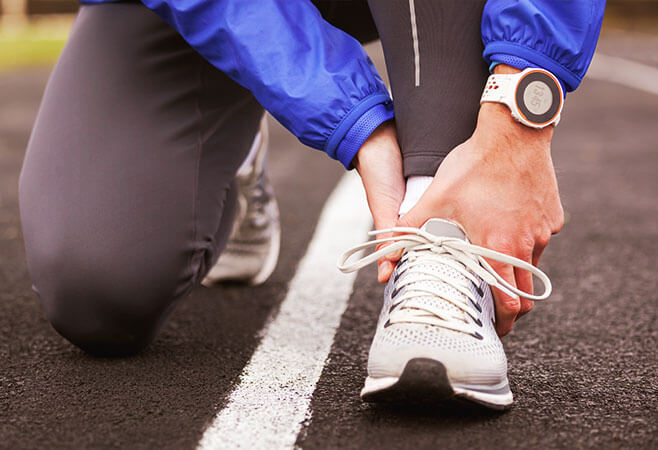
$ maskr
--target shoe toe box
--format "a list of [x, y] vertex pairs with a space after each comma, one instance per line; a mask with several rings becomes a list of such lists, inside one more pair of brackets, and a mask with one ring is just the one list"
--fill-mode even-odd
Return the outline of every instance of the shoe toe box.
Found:
[[372, 346], [368, 362], [368, 374], [372, 377], [399, 377], [410, 360], [417, 358], [429, 358], [440, 362], [445, 366], [450, 381], [454, 383], [485, 384], [494, 384], [506, 380], [507, 362], [503, 348], [497, 336], [488, 334], [481, 339], [466, 334], [428, 325], [412, 324], [401, 324], [379, 329]]

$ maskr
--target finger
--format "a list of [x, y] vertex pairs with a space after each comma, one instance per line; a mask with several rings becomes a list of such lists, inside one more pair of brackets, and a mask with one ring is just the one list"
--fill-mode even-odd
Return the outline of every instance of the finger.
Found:
[[536, 246], [533, 252], [532, 257], [532, 264], [536, 267], [537, 267], [541, 256], [542, 255], [545, 248], [545, 246]]
[[[514, 268], [514, 273], [517, 284], [518, 289], [524, 292], [532, 294], [533, 292], [533, 283], [532, 274], [524, 269]], [[534, 306], [534, 302], [524, 298], [520, 298], [520, 308], [519, 313], [516, 318], [517, 320], [532, 310]]]
[[[390, 254], [383, 257], [378, 260], [378, 273], [377, 277], [379, 283], [386, 283], [389, 279], [393, 272], [396, 266], [398, 260], [401, 258], [402, 250], [399, 250], [395, 252]], [[392, 242], [380, 243], [376, 248], [376, 251], [387, 246]], [[377, 236], [377, 238], [383, 237], [387, 237], [391, 236], [391, 233], [385, 233]]]
[[378, 263], [378, 272], [377, 279], [378, 277], [378, 282], [383, 283], [387, 283], [395, 268], [395, 264], [389, 261], [382, 259], [380, 259]]
[[[537, 246], [536, 246], [533, 252], [532, 259], [532, 264], [537, 268], [542, 254], [546, 246], [545, 245], [541, 246], [539, 245]], [[542, 291], [543, 293], [546, 287], [546, 286], [541, 283], [543, 287]]]
[[[515, 280], [517, 284], [517, 288], [523, 292], [530, 294], [533, 294], [533, 281], [532, 274], [528, 271], [515, 267], [514, 270]], [[520, 298], [520, 310], [516, 320], [517, 320], [525, 314], [529, 312], [534, 306], [534, 302], [524, 298]], [[521, 252], [517, 252], [516, 257], [528, 263], [531, 263], [534, 250], [531, 248]]]
[[[496, 318], [496, 330], [499, 336], [504, 336], [511, 331], [515, 320], [520, 311], [521, 305], [519, 297], [511, 297], [496, 288], [492, 288], [493, 292]], [[513, 268], [508, 265], [494, 261], [489, 260], [490, 265], [501, 277], [511, 285], [516, 287], [515, 277]]]

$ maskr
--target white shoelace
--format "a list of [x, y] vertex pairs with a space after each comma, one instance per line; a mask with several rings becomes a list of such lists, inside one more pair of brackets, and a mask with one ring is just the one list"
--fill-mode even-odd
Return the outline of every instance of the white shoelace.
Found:
[[[469, 285], [470, 281], [479, 286], [478, 276], [491, 286], [496, 288], [513, 297], [518, 296], [537, 301], [548, 298], [552, 289], [550, 280], [544, 272], [523, 260], [451, 237], [439, 237], [416, 228], [397, 227], [389, 229], [371, 231], [369, 235], [388, 233], [406, 233], [401, 235], [372, 240], [353, 247], [347, 251], [339, 258], [338, 267], [342, 272], [347, 273], [355, 271], [401, 249], [406, 251], [400, 263], [405, 264], [404, 276], [397, 282], [396, 289], [400, 293], [395, 296], [389, 317], [389, 323], [417, 323], [434, 325], [470, 334], [473, 333], [464, 314], [468, 314], [475, 322], [478, 314], [474, 306], [478, 303]], [[545, 290], [540, 296], [524, 292], [505, 281], [490, 265], [484, 258], [498, 261], [530, 272], [542, 282]], [[456, 307], [462, 314], [449, 314], [445, 309], [435, 308], [425, 302], [414, 302], [414, 300], [428, 295], [438, 297]], [[433, 272], [423, 271], [421, 267], [428, 264], [441, 264], [451, 268], [464, 277], [441, 277]], [[348, 264], [351, 256], [366, 248], [390, 242], [391, 244]], [[457, 292], [433, 289], [432, 285], [424, 282], [445, 283]], [[414, 273], [414, 277], [408, 277], [409, 273]]]

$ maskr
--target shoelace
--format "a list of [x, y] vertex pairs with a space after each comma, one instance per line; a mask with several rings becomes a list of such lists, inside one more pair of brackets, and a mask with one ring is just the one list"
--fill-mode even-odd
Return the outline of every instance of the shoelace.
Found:
[[[473, 321], [479, 324], [478, 313], [481, 309], [469, 285], [469, 281], [479, 286], [478, 276], [490, 285], [513, 297], [518, 296], [537, 301], [548, 298], [552, 289], [550, 280], [544, 272], [523, 260], [451, 237], [439, 237], [416, 228], [397, 227], [373, 231], [368, 234], [373, 235], [392, 232], [405, 234], [368, 241], [351, 248], [339, 258], [338, 269], [345, 273], [356, 271], [376, 261], [382, 257], [402, 249], [406, 251], [400, 263], [405, 266], [401, 280], [396, 281], [396, 290], [390, 310], [389, 323], [418, 323], [438, 326], [473, 335], [472, 329], [463, 315], [450, 314], [444, 309], [415, 301], [421, 297], [431, 296], [440, 298], [456, 307], [461, 312], [469, 315]], [[484, 258], [498, 261], [530, 272], [542, 282], [545, 290], [540, 296], [524, 292], [505, 281], [490, 265]], [[464, 277], [441, 277], [433, 272], [423, 271], [421, 267], [427, 264], [442, 264], [453, 269]], [[383, 243], [391, 244], [348, 264], [351, 256], [362, 250]], [[426, 281], [444, 283], [455, 290], [436, 290]], [[412, 272], [415, 277], [408, 277]]]

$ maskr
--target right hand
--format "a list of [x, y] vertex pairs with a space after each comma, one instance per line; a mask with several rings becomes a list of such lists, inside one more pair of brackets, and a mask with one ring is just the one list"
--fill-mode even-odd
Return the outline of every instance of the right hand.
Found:
[[[374, 221], [375, 229], [393, 228], [396, 224], [398, 219], [398, 212], [405, 193], [405, 183], [402, 166], [402, 157], [397, 138], [395, 125], [393, 121], [388, 121], [381, 124], [367, 139], [357, 153], [352, 162], [361, 177], [366, 193], [368, 204]], [[383, 283], [387, 281], [394, 269], [399, 255], [393, 254], [379, 260], [378, 265], [378, 281]], [[388, 236], [387, 234], [377, 235], [377, 238]]]
[[[450, 152], [439, 167], [432, 183], [415, 206], [399, 220], [398, 226], [419, 227], [429, 218], [438, 217], [455, 221], [466, 229], [472, 243], [518, 258], [536, 266], [552, 234], [559, 232], [565, 220], [550, 152], [553, 127], [537, 130], [526, 127], [513, 119], [507, 106], [485, 102], [481, 107], [476, 130], [470, 138]], [[494, 287], [493, 291], [496, 310], [496, 330], [501, 337], [511, 331], [515, 320], [532, 309], [534, 303], [526, 298], [511, 297]], [[533, 293], [532, 275], [528, 272], [496, 261], [489, 261], [494, 270], [511, 285], [528, 293]]]

